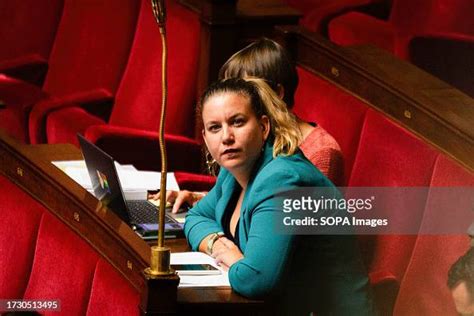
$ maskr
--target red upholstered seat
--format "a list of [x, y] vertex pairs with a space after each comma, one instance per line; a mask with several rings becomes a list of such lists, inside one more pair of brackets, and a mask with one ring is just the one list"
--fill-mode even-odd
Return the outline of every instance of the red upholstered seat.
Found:
[[[32, 143], [45, 142], [45, 135], [41, 131], [44, 127], [46, 114], [54, 108], [62, 107], [73, 101], [83, 102], [87, 105], [96, 105], [104, 100], [104, 93], [97, 94], [97, 91], [104, 91], [108, 97], [113, 96], [117, 88], [129, 54], [130, 47], [134, 34], [139, 5], [135, 0], [112, 0], [92, 1], [66, 0], [63, 12], [49, 60], [49, 69], [43, 87], [43, 91], [51, 95], [51, 99], [45, 100], [32, 108], [33, 122], [31, 128], [33, 132]], [[0, 78], [0, 100], [2, 95], [8, 92]], [[7, 104], [7, 108], [22, 107], [15, 100]], [[19, 100], [24, 95], [31, 93], [31, 89], [23, 89], [18, 95]], [[26, 129], [22, 138], [27, 139], [28, 132]], [[8, 123], [1, 120], [0, 127]], [[81, 100], [87, 94], [88, 98]]]
[[425, 30], [430, 33], [435, 32], [445, 32], [469, 35], [474, 35], [473, 4], [471, 0], [433, 0], [429, 16]]
[[[89, 113], [84, 109], [80, 107], [69, 107], [58, 111], [54, 111], [47, 117], [46, 124], [46, 133], [52, 136], [48, 137], [48, 143], [67, 143], [72, 141], [70, 140], [75, 140], [75, 144], [77, 145], [76, 135], [79, 132], [83, 133], [91, 124], [104, 124], [103, 120]], [[74, 117], [72, 124], [69, 122]]]
[[[84, 240], [77, 235], [39, 203], [3, 176], [0, 176], [0, 223], [2, 227], [0, 235], [0, 297], [4, 299], [43, 299], [60, 300], [61, 315], [132, 315], [138, 315], [139, 293]], [[44, 314], [56, 315], [58, 312], [48, 312]]]
[[391, 23], [359, 12], [351, 12], [334, 19], [330, 22], [328, 28], [329, 38], [336, 43], [343, 46], [371, 43], [390, 52], [395, 52], [395, 43], [396, 31]]
[[338, 88], [334, 85], [311, 73], [298, 67], [299, 83], [295, 98], [294, 112], [300, 117], [305, 120], [318, 123], [332, 135], [336, 139], [340, 146], [343, 154], [345, 167], [344, 174], [347, 182], [351, 173], [352, 167], [358, 147], [359, 137], [367, 107], [363, 102]]
[[[116, 97], [110, 120], [99, 122], [93, 115], [78, 109], [59, 110], [50, 114], [47, 121], [48, 143], [65, 142], [77, 144], [76, 132], [84, 133], [88, 139], [96, 143], [120, 162], [135, 164], [138, 168], [154, 169], [159, 168], [158, 130], [161, 105], [161, 42], [158, 28], [152, 13], [150, 1], [143, 0], [135, 38], [128, 63]], [[198, 14], [171, 0], [167, 5], [168, 81], [168, 100], [165, 130], [168, 136], [169, 146], [178, 146], [176, 154], [169, 148], [171, 166], [183, 170], [199, 172], [201, 151], [199, 146], [193, 138], [194, 134], [194, 107], [196, 100], [196, 82], [199, 56], [200, 24]]]
[[29, 83], [0, 74], [0, 101], [3, 105], [0, 109], [0, 129], [4, 130], [13, 137], [19, 140], [26, 142], [28, 138], [25, 132], [28, 128], [27, 122], [29, 113], [30, 113], [32, 104], [47, 97], [47, 94], [45, 93], [39, 88]]
[[371, 43], [387, 50], [402, 58], [408, 58], [407, 45], [414, 35], [427, 34], [434, 32], [451, 32], [467, 34], [474, 34], [474, 23], [472, 17], [472, 0], [421, 0], [417, 1], [403, 0], [394, 0], [390, 16], [388, 21], [383, 21], [364, 14], [352, 12], [333, 19], [329, 24], [329, 36], [331, 40], [340, 45], [351, 45], [363, 43]]
[[[401, 283], [399, 294], [396, 302], [394, 315], [457, 315], [450, 292], [447, 286], [447, 276], [449, 268], [458, 258], [466, 252], [469, 247], [469, 238], [465, 233], [457, 235], [419, 235], [416, 241], [411, 259]], [[436, 161], [431, 182], [431, 187], [460, 186], [474, 186], [474, 175], [441, 154]], [[427, 205], [438, 202], [436, 194], [429, 194]], [[436, 214], [425, 213], [425, 218], [422, 225], [428, 225], [426, 219]], [[433, 209], [428, 207], [427, 212]]]
[[317, 2], [314, 6], [307, 11], [303, 11], [305, 13], [299, 23], [312, 31], [327, 35], [327, 25], [332, 18], [356, 9], [365, 7], [378, 2], [383, 2], [380, 0], [335, 0], [329, 1], [320, 0], [312, 2]]
[[[362, 130], [359, 147], [349, 183], [349, 186], [368, 187], [417, 187], [429, 186], [432, 172], [436, 156], [436, 152], [419, 139], [373, 110], [369, 110]], [[415, 240], [414, 236], [377, 236], [371, 249], [362, 249], [369, 252], [371, 258], [367, 258], [370, 271], [389, 270], [399, 281], [403, 276]], [[397, 219], [401, 221], [420, 223], [423, 214], [426, 196], [418, 196], [408, 200], [398, 201]], [[405, 214], [403, 205], [420, 211], [417, 213]], [[382, 201], [378, 200], [377, 204], [384, 204], [388, 205], [396, 201]]]
[[45, 209], [2, 175], [0, 175], [0, 224], [2, 228], [0, 235], [0, 277], [0, 297], [4, 299], [22, 298], [28, 283], [28, 278], [33, 262], [38, 231], [39, 224], [44, 213]]
[[[92, 283], [91, 291], [87, 311], [87, 316], [118, 315], [139, 315], [139, 308], [140, 298], [136, 290], [128, 284], [112, 266], [101, 258], [97, 263]], [[111, 284], [113, 289], [111, 291]]]
[[369, 5], [374, 3], [381, 2], [381, 0], [333, 0], [329, 1], [325, 0], [285, 0], [284, 2], [300, 11], [303, 16], [298, 23], [312, 31], [324, 34], [327, 32], [327, 24], [331, 18], [339, 15], [351, 10]]
[[50, 62], [50, 68], [44, 86], [45, 91], [55, 96], [60, 97], [79, 92], [89, 91], [102, 88], [115, 91], [120, 81], [121, 75], [126, 63], [134, 33], [139, 5], [135, 1], [125, 0], [80, 1], [76, 0], [66, 0], [63, 14], [51, 55]]
[[20, 1], [14, 0], [2, 0], [0, 3], [0, 20], [2, 24], [0, 28], [0, 37], [2, 44], [0, 47], [0, 73], [4, 73], [15, 78], [21, 79], [40, 86], [43, 82], [45, 73], [47, 69], [47, 63], [61, 16], [63, 7], [63, 0], [24, 0]]
[[[432, 172], [436, 157], [436, 152], [422, 141], [374, 110], [368, 110], [360, 138], [359, 146], [348, 186], [369, 187], [429, 187]], [[376, 236], [361, 236], [361, 249], [373, 282], [378, 283], [378, 276], [390, 277], [400, 282], [403, 277], [416, 239], [415, 235], [378, 235]], [[395, 200], [379, 198], [376, 203], [380, 209], [389, 208], [392, 212], [396, 212], [393, 218], [406, 227], [419, 227], [425, 206], [426, 198], [421, 193]], [[387, 300], [393, 302], [395, 297], [391, 297]], [[393, 209], [394, 204], [397, 208]]]
[[198, 174], [183, 172], [175, 172], [175, 176], [177, 181], [179, 185], [181, 190], [200, 191], [209, 191], [214, 185], [216, 181], [216, 177], [208, 175]]
[[95, 269], [99, 256], [82, 240], [58, 220], [49, 213], [45, 213], [40, 224], [36, 245], [33, 265], [24, 297], [26, 299], [34, 299], [38, 298], [47, 299], [61, 299], [61, 312], [67, 315], [78, 315], [85, 314], [89, 300], [91, 286]]

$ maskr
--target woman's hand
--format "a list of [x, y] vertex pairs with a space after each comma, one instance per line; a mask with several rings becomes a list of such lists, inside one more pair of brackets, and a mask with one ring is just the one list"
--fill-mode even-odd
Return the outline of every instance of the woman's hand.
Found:
[[[185, 190], [179, 191], [166, 191], [166, 202], [174, 205], [173, 206], [171, 212], [175, 214], [179, 212], [182, 207], [186, 203], [189, 205], [193, 205], [204, 197], [207, 194], [203, 192], [193, 192]], [[154, 200], [160, 200], [160, 193], [156, 194], [150, 196], [150, 198]]]
[[217, 264], [223, 268], [226, 271], [236, 262], [244, 257], [242, 253], [238, 247], [231, 241], [225, 237], [221, 237], [214, 243], [211, 256], [215, 259]]

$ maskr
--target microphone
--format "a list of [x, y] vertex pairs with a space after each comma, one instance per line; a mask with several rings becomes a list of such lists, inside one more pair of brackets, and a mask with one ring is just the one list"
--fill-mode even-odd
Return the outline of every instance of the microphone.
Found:
[[151, 0], [153, 13], [158, 24], [160, 28], [164, 27], [165, 22], [166, 18], [166, 11], [165, 7], [164, 0]]

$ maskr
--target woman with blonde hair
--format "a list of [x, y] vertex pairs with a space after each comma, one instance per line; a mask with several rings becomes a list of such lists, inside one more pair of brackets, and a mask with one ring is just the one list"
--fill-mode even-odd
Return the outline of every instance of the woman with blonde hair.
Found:
[[[276, 42], [267, 38], [261, 38], [239, 51], [229, 58], [227, 62], [221, 67], [219, 75], [220, 79], [229, 78], [242, 78], [248, 76], [252, 76], [265, 79], [279, 96], [285, 103], [289, 110], [292, 110], [295, 103], [295, 94], [299, 81], [297, 71], [286, 50]], [[337, 186], [343, 185], [344, 171], [343, 156], [339, 145], [335, 139], [324, 129], [316, 123], [309, 123], [295, 116], [297, 123], [297, 127], [300, 131], [302, 136], [299, 146], [305, 156], [330, 180]], [[314, 105], [317, 106], [317, 100]]]
[[293, 314], [315, 312], [319, 315], [369, 315], [374, 312], [368, 290], [368, 280], [358, 256], [356, 244], [351, 236], [296, 235], [275, 233], [273, 225], [283, 211], [275, 192], [279, 190], [292, 190], [303, 187], [326, 187], [335, 189], [330, 181], [303, 156], [298, 148], [301, 137], [295, 118], [288, 110], [284, 103], [262, 79], [247, 78], [223, 80], [210, 86], [201, 98], [200, 111], [203, 122], [202, 134], [208, 150], [220, 168], [216, 184], [188, 213], [185, 223], [185, 234], [192, 249], [210, 254], [228, 273], [231, 286], [237, 292], [248, 297], [274, 299], [281, 314]]
[[[298, 84], [298, 75], [295, 67], [284, 48], [274, 41], [267, 38], [261, 38], [231, 56], [221, 68], [219, 74], [220, 79], [235, 78], [242, 78], [250, 76], [261, 78], [276, 92], [279, 98], [283, 100], [287, 108], [291, 111], [295, 102], [295, 94]], [[295, 116], [296, 123], [294, 126], [301, 134], [299, 146], [305, 157], [309, 160], [330, 180], [337, 186], [343, 185], [344, 172], [343, 156], [338, 143], [325, 129], [315, 123], [308, 123]], [[174, 204], [172, 210], [175, 214], [184, 203], [192, 205], [204, 196], [207, 192], [192, 192], [183, 190], [178, 192], [172, 191], [167, 192], [167, 201]], [[156, 194], [155, 199], [160, 196]]]

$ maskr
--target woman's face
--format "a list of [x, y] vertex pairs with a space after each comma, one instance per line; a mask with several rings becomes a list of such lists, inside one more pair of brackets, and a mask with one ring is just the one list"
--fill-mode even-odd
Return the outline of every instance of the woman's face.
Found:
[[223, 92], [212, 96], [203, 104], [202, 115], [204, 127], [203, 132], [203, 136], [208, 149], [210, 153], [220, 166], [228, 170], [235, 175], [240, 175], [249, 176], [252, 169], [261, 152], [264, 143], [268, 136], [270, 126], [268, 117], [264, 116], [257, 118], [251, 107], [249, 97], [233, 92]]

